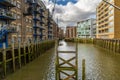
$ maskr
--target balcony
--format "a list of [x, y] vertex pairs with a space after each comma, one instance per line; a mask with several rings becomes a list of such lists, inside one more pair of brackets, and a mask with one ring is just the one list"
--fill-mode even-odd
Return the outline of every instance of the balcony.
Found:
[[45, 27], [44, 29], [41, 25], [40, 28], [41, 30], [45, 30]]
[[40, 6], [40, 3], [39, 5], [38, 0], [26, 0], [27, 3], [32, 4], [37, 4], [35, 5]]
[[0, 19], [7, 20], [15, 20], [16, 19], [16, 15], [11, 13], [10, 11], [4, 9], [0, 9]]
[[13, 26], [8, 26], [8, 32], [11, 33], [18, 33], [17, 28]]
[[40, 12], [40, 16], [41, 18], [45, 18], [45, 15], [44, 14]]
[[34, 7], [30, 6], [29, 7], [25, 9], [23, 14], [26, 16], [32, 15], [33, 13], [33, 8]]
[[44, 12], [46, 10], [41, 8], [40, 11], [40, 12]]
[[34, 12], [38, 14], [40, 14], [40, 10], [39, 12], [40, 8], [35, 8]]
[[41, 21], [40, 20], [39, 16], [35, 16], [34, 15], [33, 20], [37, 21]]
[[15, 7], [16, 5], [16, 1], [10, 0], [0, 0], [0, 4], [1, 4], [8, 7]]
[[35, 24], [34, 23], [33, 28], [40, 28], [40, 24]]
[[16, 33], [17, 32], [17, 28], [12, 26], [6, 25], [2, 26], [1, 25], [0, 34], [0, 38], [1, 38], [5, 35], [9, 33]]

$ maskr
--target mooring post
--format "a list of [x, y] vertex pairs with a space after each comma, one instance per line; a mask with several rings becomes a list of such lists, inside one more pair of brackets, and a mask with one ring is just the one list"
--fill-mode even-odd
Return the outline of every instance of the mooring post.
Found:
[[110, 40], [110, 52], [112, 49], [112, 40]]
[[34, 58], [34, 41], [32, 41], [31, 48], [32, 46], [32, 51], [31, 55], [32, 57], [32, 61]]
[[86, 80], [85, 68], [85, 59], [83, 59], [82, 62], [82, 80]]
[[21, 69], [21, 44], [19, 39], [18, 44], [18, 52], [19, 62], [19, 66]]
[[27, 42], [28, 48], [28, 60], [30, 63], [30, 42], [29, 41]]
[[26, 64], [26, 43], [24, 41], [24, 64]]
[[14, 38], [12, 41], [12, 56], [13, 68], [14, 73], [15, 71], [15, 50], [14, 52], [15, 48], [14, 43]]
[[4, 76], [6, 76], [6, 45], [7, 44], [3, 43], [3, 64], [4, 72]]
[[36, 46], [37, 46], [36, 51], [36, 55], [37, 53], [36, 57], [38, 57], [38, 40]]
[[116, 42], [115, 45], [116, 43], [115, 48], [115, 52], [118, 52], [118, 40], [116, 38]]
[[110, 51], [110, 40], [108, 38], [108, 48]]
[[119, 54], [120, 52], [120, 40], [118, 40], [118, 45], [119, 43], [118, 49]]
[[118, 45], [119, 43], [118, 49], [119, 54], [120, 52], [120, 40], [118, 40]]
[[76, 72], [76, 80], [78, 80], [78, 41], [76, 41], [76, 69], [77, 67]]

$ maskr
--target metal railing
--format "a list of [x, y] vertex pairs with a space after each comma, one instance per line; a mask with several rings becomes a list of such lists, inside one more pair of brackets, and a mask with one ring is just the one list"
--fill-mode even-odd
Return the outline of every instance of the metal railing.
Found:
[[4, 0], [2, 1], [7, 2], [11, 4], [16, 6], [16, 1], [12, 0]]
[[0, 7], [0, 16], [6, 16], [11, 17], [15, 19], [16, 17], [16, 15], [14, 14], [12, 14], [12, 12], [5, 9], [1, 9]]

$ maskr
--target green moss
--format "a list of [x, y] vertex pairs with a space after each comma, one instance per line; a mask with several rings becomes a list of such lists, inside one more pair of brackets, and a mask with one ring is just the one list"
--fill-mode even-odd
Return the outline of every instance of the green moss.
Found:
[[78, 41], [80, 43], [93, 43], [93, 39], [88, 38], [90, 39], [80, 38], [72, 38], [68, 39], [65, 39], [66, 42], [74, 42]]

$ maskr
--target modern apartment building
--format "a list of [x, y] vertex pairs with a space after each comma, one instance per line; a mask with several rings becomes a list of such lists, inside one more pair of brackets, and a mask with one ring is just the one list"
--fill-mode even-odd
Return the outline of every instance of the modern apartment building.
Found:
[[66, 29], [66, 34], [65, 38], [76, 38], [76, 26], [67, 26]]
[[77, 38], [95, 38], [96, 36], [96, 19], [91, 18], [89, 19], [83, 20], [77, 23]]
[[[106, 39], [120, 38], [120, 10], [119, 10], [115, 8], [103, 1], [100, 1], [102, 2], [98, 5], [97, 10], [97, 38], [104, 38], [102, 39], [108, 38]], [[108, 2], [117, 6], [120, 7], [120, 0], [107, 0]]]
[[9, 43], [10, 45], [12, 41], [13, 42], [16, 44], [20, 41], [22, 43], [29, 41], [39, 41], [48, 39], [52, 39], [52, 33], [53, 35], [52, 28], [53, 20], [51, 16], [49, 11], [41, 0], [0, 0], [0, 48], [3, 47], [3, 43], [5, 43], [8, 48]]

